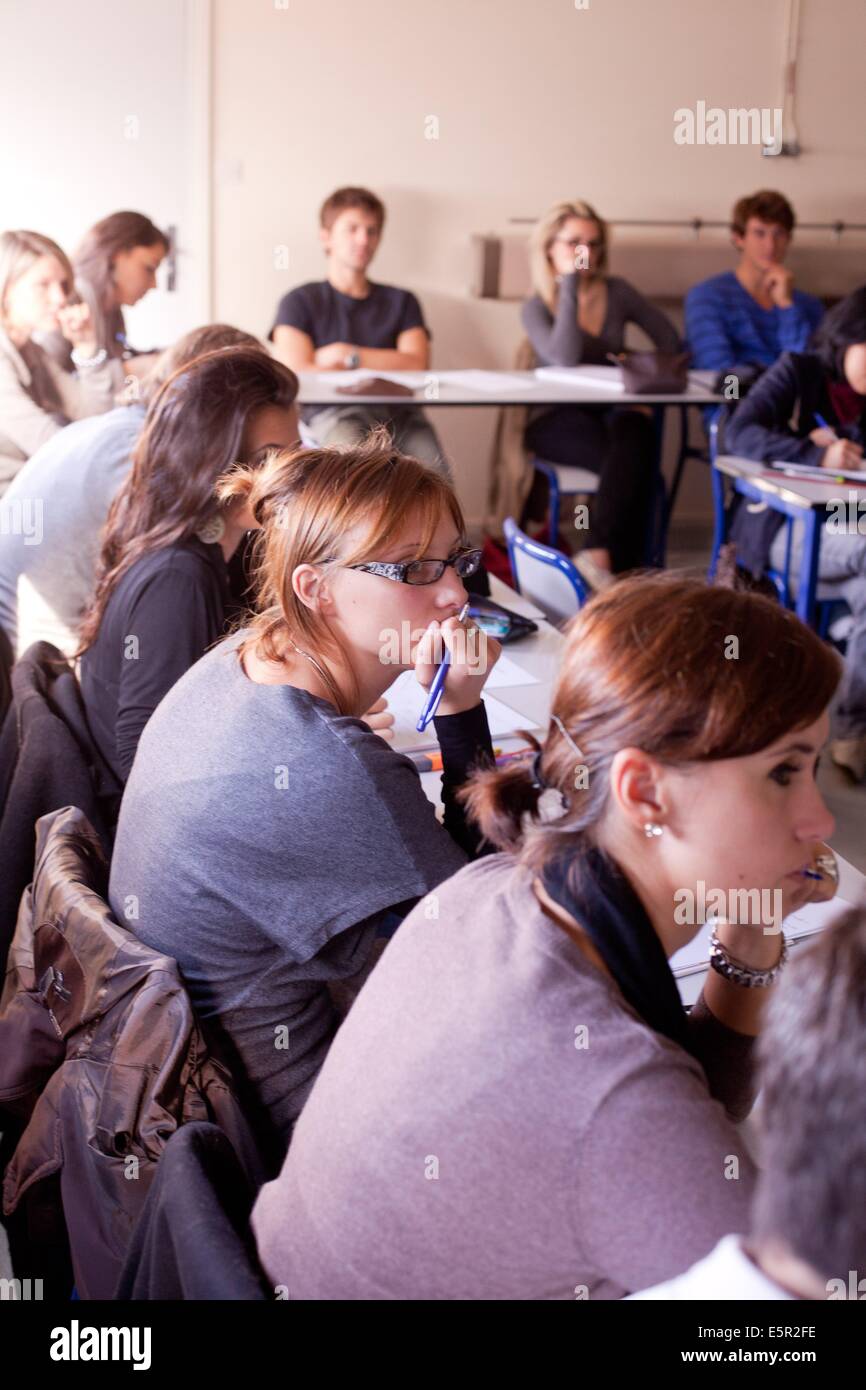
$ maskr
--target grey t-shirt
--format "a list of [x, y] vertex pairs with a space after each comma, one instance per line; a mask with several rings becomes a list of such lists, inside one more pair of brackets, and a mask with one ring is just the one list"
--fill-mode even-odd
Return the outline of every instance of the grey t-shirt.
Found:
[[238, 634], [207, 653], [171, 688], [144, 729], [122, 802], [108, 893], [114, 914], [146, 943], [176, 959], [197, 1014], [218, 1029], [242, 1080], [248, 1082], [279, 1133], [286, 1137], [327, 1051], [337, 1021], [326, 983], [354, 976], [367, 965], [379, 915], [395, 905], [424, 895], [465, 863], [465, 856], [436, 819], [415, 767], [357, 719], [341, 716], [329, 702], [287, 685], [258, 685], [247, 678], [237, 659]]
[[[146, 415], [143, 404], [131, 404], [67, 425], [39, 448], [19, 471], [0, 501], [0, 623], [20, 653], [37, 640], [49, 640], [69, 654], [77, 644], [76, 627], [93, 591], [100, 536], [110, 504], [129, 472], [133, 449]], [[38, 597], [38, 618], [30, 604], [27, 619], [19, 625], [18, 586], [22, 577]]]
[[286, 1285], [292, 1299], [612, 1299], [675, 1275], [708, 1253], [722, 1235], [746, 1228], [754, 1168], [709, 1078], [730, 1107], [741, 1106], [750, 1089], [752, 1041], [720, 1025], [700, 1001], [690, 1017], [691, 1041], [704, 1064], [642, 1022], [608, 978], [543, 914], [531, 888], [531, 873], [503, 854], [475, 861], [438, 888], [434, 899], [418, 905], [392, 939], [341, 1028], [298, 1124], [280, 1176], [262, 1189], [252, 1215], [260, 1257], [273, 1285]]

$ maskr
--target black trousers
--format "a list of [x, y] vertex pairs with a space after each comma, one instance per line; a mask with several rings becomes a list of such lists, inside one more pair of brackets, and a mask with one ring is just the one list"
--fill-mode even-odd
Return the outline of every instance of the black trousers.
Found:
[[583, 468], [599, 474], [599, 486], [591, 508], [587, 545], [591, 548], [604, 548], [610, 552], [613, 570], [617, 573], [644, 565], [653, 504], [655, 433], [652, 419], [637, 410], [622, 408], [564, 406], [552, 408], [528, 425], [524, 439], [528, 450], [546, 461]]

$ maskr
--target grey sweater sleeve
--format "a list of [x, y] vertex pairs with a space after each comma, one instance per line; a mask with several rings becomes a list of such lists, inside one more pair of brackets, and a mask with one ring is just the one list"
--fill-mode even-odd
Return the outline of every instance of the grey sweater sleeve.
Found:
[[747, 1116], [754, 1102], [756, 1093], [754, 1060], [756, 1038], [736, 1032], [717, 1020], [706, 1004], [702, 992], [689, 1014], [689, 1031], [692, 1054], [701, 1062], [707, 1077], [711, 1095], [722, 1103], [731, 1119], [738, 1122]]
[[612, 276], [608, 282], [608, 303], [603, 331], [599, 338], [586, 334], [578, 322], [578, 287], [580, 272], [574, 272], [560, 280], [555, 317], [540, 298], [535, 296], [523, 305], [522, 323], [539, 360], [550, 365], [572, 367], [588, 361], [605, 362], [607, 352], [617, 353], [623, 350], [626, 324], [634, 323], [646, 333], [659, 351], [676, 352], [680, 345], [680, 337], [674, 325], [663, 312], [651, 304], [628, 281]]
[[552, 316], [547, 306], [539, 296], [535, 296], [524, 304], [522, 312], [523, 326], [539, 360], [550, 365], [569, 367], [579, 365], [583, 355], [585, 336], [577, 321], [577, 295], [579, 271], [563, 277], [560, 283], [555, 317]]

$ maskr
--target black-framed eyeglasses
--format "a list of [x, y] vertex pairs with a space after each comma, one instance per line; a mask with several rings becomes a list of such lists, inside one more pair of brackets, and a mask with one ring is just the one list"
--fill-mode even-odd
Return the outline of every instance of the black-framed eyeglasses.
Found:
[[478, 570], [482, 557], [482, 549], [469, 549], [446, 559], [421, 559], [409, 562], [367, 562], [346, 567], [351, 569], [368, 573], [397, 582], [418, 586], [427, 585], [437, 582], [449, 566], [453, 567], [457, 575], [462, 579], [470, 576]]

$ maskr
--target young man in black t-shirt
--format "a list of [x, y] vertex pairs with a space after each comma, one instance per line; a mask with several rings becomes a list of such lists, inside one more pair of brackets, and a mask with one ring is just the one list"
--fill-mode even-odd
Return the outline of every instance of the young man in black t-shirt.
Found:
[[[368, 189], [347, 187], [337, 190], [323, 204], [320, 213], [320, 235], [328, 262], [327, 280], [301, 285], [281, 298], [270, 335], [278, 355], [295, 373], [366, 368], [373, 373], [391, 371], [425, 371], [429, 364], [429, 334], [420, 305], [411, 291], [370, 281], [366, 273], [380, 242], [385, 214], [384, 204]], [[307, 407], [301, 415], [320, 445], [355, 443], [375, 424], [386, 422], [399, 449], [439, 468], [451, 476], [436, 434], [420, 408], [414, 405], [374, 406], [357, 402], [343, 406]]]

